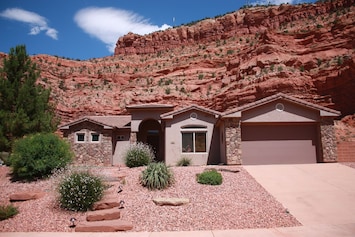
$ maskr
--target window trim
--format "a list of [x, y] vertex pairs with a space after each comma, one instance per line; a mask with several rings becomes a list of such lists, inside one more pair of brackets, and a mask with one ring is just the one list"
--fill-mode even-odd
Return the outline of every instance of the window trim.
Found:
[[[181, 130], [181, 153], [186, 154], [202, 154], [207, 153], [208, 149], [207, 144], [208, 137], [207, 136], [208, 129], [207, 131], [207, 126], [195, 125], [185, 125], [187, 126], [182, 126], [180, 132]], [[188, 152], [187, 151], [183, 151], [183, 134], [192, 134], [192, 151]], [[196, 135], [198, 133], [200, 133], [204, 134], [205, 138], [205, 151], [196, 151]]]
[[[97, 132], [90, 132], [90, 142], [93, 143], [100, 143], [101, 141], [101, 134]], [[98, 136], [98, 140], [96, 141], [97, 140], [93, 140], [93, 136], [96, 135]]]
[[[85, 143], [86, 141], [86, 134], [83, 132], [78, 132], [76, 133], [75, 134], [75, 143]], [[79, 136], [82, 135], [84, 139], [85, 140], [80, 141], [82, 140], [79, 140]]]

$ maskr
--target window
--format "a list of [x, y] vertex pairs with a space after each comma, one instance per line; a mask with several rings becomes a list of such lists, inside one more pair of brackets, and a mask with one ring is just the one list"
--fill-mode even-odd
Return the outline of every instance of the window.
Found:
[[118, 135], [117, 138], [118, 141], [124, 141], [125, 140], [125, 136], [123, 135]]
[[94, 142], [99, 142], [100, 140], [100, 134], [96, 133], [91, 133], [91, 141]]
[[76, 133], [76, 142], [85, 142], [85, 134], [83, 133]]
[[195, 153], [206, 152], [206, 137], [207, 131], [206, 127], [202, 126], [185, 126], [187, 127], [182, 127], [182, 152], [185, 153]]

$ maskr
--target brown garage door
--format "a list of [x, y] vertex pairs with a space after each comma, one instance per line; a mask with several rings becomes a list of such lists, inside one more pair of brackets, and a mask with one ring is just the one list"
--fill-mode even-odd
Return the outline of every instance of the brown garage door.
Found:
[[248, 165], [267, 164], [292, 164], [313, 163], [317, 163], [317, 135], [316, 137], [317, 131], [316, 126], [311, 124], [303, 125], [254, 125], [244, 125], [242, 127], [242, 164]]

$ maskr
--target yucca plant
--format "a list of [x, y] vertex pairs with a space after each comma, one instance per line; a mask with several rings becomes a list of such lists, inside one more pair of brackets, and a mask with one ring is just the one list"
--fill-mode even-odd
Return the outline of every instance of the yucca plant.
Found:
[[151, 190], [157, 189], [160, 190], [166, 188], [172, 184], [173, 182], [173, 174], [171, 170], [163, 163], [161, 162], [157, 162], [159, 163], [150, 163], [147, 167], [142, 173], [140, 177], [140, 182], [142, 186], [146, 187]]

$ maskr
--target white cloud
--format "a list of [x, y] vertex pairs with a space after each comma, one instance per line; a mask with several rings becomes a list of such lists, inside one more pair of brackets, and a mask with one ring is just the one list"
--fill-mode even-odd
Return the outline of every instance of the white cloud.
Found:
[[105, 43], [107, 48], [111, 53], [114, 52], [115, 45], [119, 37], [131, 32], [142, 35], [150, 33], [156, 31], [161, 30], [165, 30], [171, 26], [164, 24], [160, 27], [156, 25], [152, 25], [148, 20], [133, 12], [125, 10], [110, 7], [106, 8], [90, 7], [79, 10], [74, 16], [74, 20], [77, 24], [83, 31]]
[[58, 31], [53, 28], [49, 28], [46, 18], [41, 16], [36, 13], [28, 11], [18, 8], [10, 8], [5, 10], [0, 13], [0, 16], [11, 20], [14, 20], [26, 23], [30, 25], [30, 35], [36, 35], [40, 33], [41, 31], [45, 31], [47, 36], [57, 40], [58, 38]]

